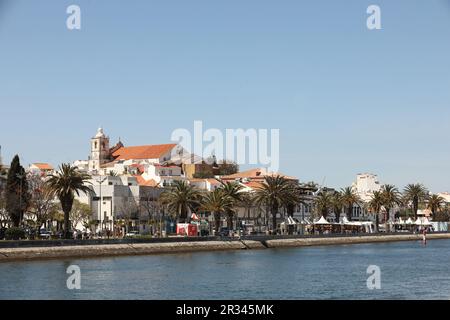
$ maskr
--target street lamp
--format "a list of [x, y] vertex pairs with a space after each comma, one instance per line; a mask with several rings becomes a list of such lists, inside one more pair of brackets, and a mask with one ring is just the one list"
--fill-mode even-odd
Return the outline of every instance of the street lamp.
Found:
[[108, 177], [104, 177], [100, 176], [96, 181], [98, 184], [99, 182], [99, 209], [98, 207], [99, 213], [100, 227], [101, 233], [103, 232], [104, 220], [104, 216], [102, 220], [102, 183], [106, 181]]

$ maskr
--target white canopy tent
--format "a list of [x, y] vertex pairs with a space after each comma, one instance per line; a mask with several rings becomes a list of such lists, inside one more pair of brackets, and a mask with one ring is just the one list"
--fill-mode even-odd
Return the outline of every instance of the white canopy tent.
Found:
[[432, 225], [426, 217], [420, 218], [422, 217], [418, 217], [414, 224], [420, 226], [428, 226]]
[[330, 223], [322, 216], [318, 221], [314, 222], [314, 225], [330, 225]]

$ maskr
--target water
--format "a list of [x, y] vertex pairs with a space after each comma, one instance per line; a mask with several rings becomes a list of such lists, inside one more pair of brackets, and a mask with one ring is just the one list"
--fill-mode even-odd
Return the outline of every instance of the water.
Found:
[[[425, 247], [419, 242], [397, 242], [381, 244], [371, 244], [248, 251], [209, 252], [184, 254], [88, 259], [58, 260], [31, 262], [0, 263], [0, 299], [226, 299], [450, 299], [450, 240], [434, 240]], [[67, 278], [66, 269], [71, 265], [78, 265], [81, 269], [81, 290], [68, 290], [66, 284]], [[366, 272], [369, 265], [378, 265], [381, 269], [381, 290], [368, 290], [366, 283], [369, 276]]]

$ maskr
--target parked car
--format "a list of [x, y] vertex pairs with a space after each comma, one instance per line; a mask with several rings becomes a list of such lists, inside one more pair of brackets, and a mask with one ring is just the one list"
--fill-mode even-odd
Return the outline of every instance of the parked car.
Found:
[[227, 227], [223, 227], [219, 229], [219, 231], [218, 235], [222, 237], [226, 237], [230, 236], [230, 229]]
[[39, 233], [39, 237], [42, 239], [50, 240], [49, 239], [51, 238], [52, 234], [49, 230], [45, 229], [41, 229]]
[[137, 231], [130, 231], [124, 236], [128, 238], [133, 238], [139, 236], [139, 232]]

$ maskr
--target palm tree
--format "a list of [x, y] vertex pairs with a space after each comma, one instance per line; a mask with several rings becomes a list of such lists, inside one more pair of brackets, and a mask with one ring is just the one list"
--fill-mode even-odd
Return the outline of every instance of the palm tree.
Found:
[[378, 232], [379, 220], [379, 214], [383, 206], [383, 196], [381, 191], [374, 191], [371, 199], [368, 204], [369, 209], [370, 209], [375, 216], [375, 232]]
[[69, 239], [70, 237], [70, 224], [69, 217], [75, 198], [75, 194], [80, 195], [81, 192], [89, 195], [92, 191], [88, 184], [89, 184], [88, 180], [92, 177], [85, 173], [79, 171], [77, 167], [74, 167], [69, 164], [62, 164], [59, 169], [59, 171], [55, 174], [50, 175], [46, 183], [49, 193], [59, 199], [64, 215], [64, 238]]
[[414, 218], [417, 219], [417, 212], [419, 207], [419, 203], [425, 200], [427, 200], [426, 199], [428, 195], [428, 191], [424, 185], [420, 184], [409, 184], [405, 187], [404, 192], [404, 196], [405, 200], [412, 203], [412, 207], [414, 215]]
[[335, 220], [338, 224], [340, 220], [340, 216], [343, 206], [342, 196], [340, 192], [337, 191], [333, 193], [331, 197], [331, 206], [334, 212], [335, 216]]
[[269, 209], [272, 216], [272, 220], [273, 230], [275, 232], [277, 228], [277, 214], [279, 213], [279, 209], [283, 207], [292, 200], [293, 197], [296, 197], [296, 193], [294, 185], [291, 180], [289, 180], [281, 176], [278, 175], [274, 176], [266, 176], [264, 182], [260, 187], [256, 189], [256, 198], [259, 203], [265, 205]]
[[218, 188], [213, 191], [206, 194], [202, 199], [201, 208], [206, 211], [210, 212], [214, 217], [216, 234], [218, 232], [221, 226], [221, 218], [222, 214], [233, 210], [234, 200], [229, 196], [225, 192], [222, 188]]
[[386, 212], [385, 215], [385, 222], [386, 224], [389, 219], [389, 214], [392, 208], [393, 208], [397, 205], [401, 205], [402, 201], [401, 200], [401, 195], [397, 188], [393, 185], [387, 184], [382, 186], [381, 190], [381, 194], [382, 202]]
[[325, 217], [323, 218], [327, 218], [329, 211], [329, 210], [332, 206], [332, 200], [333, 202], [332, 196], [329, 192], [325, 191], [323, 191], [319, 193], [315, 199], [315, 204], [317, 212], [319, 215]]
[[446, 203], [444, 198], [436, 194], [432, 194], [428, 199], [428, 203], [427, 206], [432, 212], [434, 214], [441, 210], [442, 208], [445, 204]]
[[347, 187], [343, 189], [341, 189], [341, 199], [343, 203], [347, 210], [347, 216], [348, 220], [351, 220], [352, 215], [353, 211], [353, 207], [355, 203], [358, 204], [361, 202], [360, 198], [352, 187]]
[[201, 196], [201, 192], [197, 189], [189, 184], [185, 181], [174, 181], [172, 185], [168, 190], [164, 191], [161, 195], [161, 200], [163, 204], [167, 205], [170, 212], [174, 214], [178, 217], [180, 222], [183, 223], [187, 221], [189, 211], [192, 210], [199, 205]]
[[242, 192], [241, 198], [239, 202], [242, 207], [245, 208], [246, 212], [246, 219], [250, 220], [251, 216], [251, 209], [255, 207], [256, 207], [256, 199], [254, 195], [254, 194], [247, 192], [243, 193]]
[[108, 173], [109, 176], [113, 177], [117, 177], [118, 175], [114, 170], [110, 170]]
[[243, 187], [242, 185], [236, 182], [222, 182], [222, 184], [221, 188], [225, 195], [229, 197], [232, 201], [232, 206], [228, 208], [227, 209], [226, 213], [227, 217], [227, 224], [230, 230], [233, 230], [233, 217], [235, 213], [234, 208], [242, 199], [243, 195], [242, 191]]

